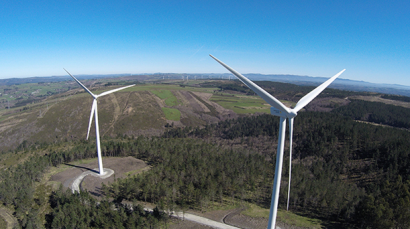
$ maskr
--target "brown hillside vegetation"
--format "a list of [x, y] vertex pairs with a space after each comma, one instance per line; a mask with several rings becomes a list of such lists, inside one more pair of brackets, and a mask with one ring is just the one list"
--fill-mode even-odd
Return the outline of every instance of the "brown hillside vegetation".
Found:
[[[100, 133], [102, 137], [107, 136], [114, 137], [120, 135], [136, 136], [140, 135], [157, 136], [164, 132], [168, 126], [182, 127], [187, 126], [202, 126], [223, 120], [238, 117], [238, 114], [246, 113], [263, 112], [264, 107], [252, 100], [252, 96], [247, 95], [247, 88], [238, 82], [228, 81], [200, 81], [195, 86], [172, 84], [143, 84], [99, 98], [98, 102]], [[65, 82], [64, 87], [74, 88], [62, 93], [35, 100], [40, 101], [0, 112], [0, 148], [4, 150], [13, 149], [25, 141], [29, 143], [37, 142], [57, 142], [63, 140], [85, 139], [87, 130], [92, 98], [73, 82]], [[320, 96], [314, 100], [306, 107], [306, 111], [314, 111], [329, 112], [334, 109], [348, 105], [354, 99], [369, 101], [375, 101], [403, 107], [410, 107], [409, 102], [400, 101], [381, 98], [380, 94], [356, 94], [349, 92], [333, 91], [327, 96]], [[277, 84], [271, 82], [263, 86], [285, 104], [291, 106], [305, 94], [301, 92], [308, 89], [288, 84]], [[107, 86], [95, 80], [85, 82], [93, 91], [98, 90], [97, 94], [117, 87], [119, 85]], [[177, 102], [171, 105], [153, 92], [162, 90], [170, 91], [175, 98]], [[167, 119], [164, 109], [178, 110], [181, 115], [173, 119]], [[226, 85], [234, 85], [244, 91], [234, 91], [226, 89]], [[90, 131], [91, 139], [95, 136], [94, 121]], [[256, 107], [251, 105], [250, 102], [255, 103]]]
[[350, 98], [355, 99], [361, 100], [373, 102], [380, 102], [385, 104], [389, 104], [397, 106], [400, 106], [406, 108], [410, 108], [410, 103], [408, 102], [394, 100], [382, 98], [380, 95], [376, 95], [372, 96], [354, 96]]
[[[209, 100], [212, 94], [207, 93], [173, 90], [173, 95], [178, 99], [178, 104], [170, 107], [154, 94], [147, 90], [140, 91], [120, 92], [107, 95], [98, 99], [98, 106], [99, 124], [101, 137], [123, 135], [136, 136], [142, 134], [150, 136], [162, 134], [167, 123], [177, 126], [197, 126], [213, 123], [238, 116], [234, 113]], [[40, 109], [33, 107], [20, 111], [5, 118], [0, 124], [0, 145], [2, 149], [14, 148], [25, 140], [29, 142], [56, 142], [62, 140], [75, 140], [86, 138], [92, 100], [91, 96], [85, 93], [80, 93], [68, 97], [55, 103], [49, 105], [47, 109]], [[179, 110], [181, 114], [180, 121], [167, 120], [161, 107], [169, 107]], [[93, 120], [90, 132], [91, 139], [95, 137], [95, 129]]]

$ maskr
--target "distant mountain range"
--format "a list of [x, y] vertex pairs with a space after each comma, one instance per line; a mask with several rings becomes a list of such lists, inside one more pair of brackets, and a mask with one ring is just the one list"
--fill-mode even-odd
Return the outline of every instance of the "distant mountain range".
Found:
[[[54, 76], [36, 77], [20, 78], [16, 78], [0, 79], [0, 86], [3, 85], [13, 85], [17, 84], [34, 83], [38, 83], [42, 82], [44, 83], [57, 82], [71, 80], [73, 79], [71, 77], [67, 75], [68, 76]], [[129, 75], [131, 74], [109, 74], [107, 75], [74, 75], [79, 79], [92, 79], [105, 78], [109, 78], [125, 76]]]
[[[389, 94], [401, 95], [406, 96], [410, 96], [410, 86], [407, 86], [395, 84], [379, 84], [366, 82], [362, 81], [358, 81], [338, 78], [328, 87], [341, 90], [358, 91], [362, 91], [382, 93]], [[274, 75], [252, 74], [244, 74], [252, 80], [261, 81], [269, 81], [282, 82], [306, 86], [314, 86], [318, 85], [323, 82], [329, 78], [321, 77], [316, 77], [293, 75]]]
[[[336, 89], [352, 91], [363, 91], [399, 95], [410, 96], [410, 86], [407, 86], [395, 84], [380, 84], [344, 79], [337, 79], [328, 87]], [[267, 81], [282, 82], [305, 86], [316, 86], [328, 79], [324, 77], [315, 77], [295, 75], [276, 75], [254, 74], [243, 74], [254, 81]], [[166, 73], [160, 73], [150, 74], [137, 74], [140, 75], [145, 75], [150, 76], [154, 79], [161, 79], [165, 76], [169, 79], [181, 79], [181, 76], [188, 76], [190, 80], [196, 76], [200, 79], [210, 78], [213, 79], [226, 79], [230, 76], [231, 79], [235, 78], [231, 74], [227, 73], [221, 74], [204, 74]], [[58, 82], [72, 79], [68, 76], [51, 76], [49, 77], [40, 77], [18, 78], [0, 79], [0, 85], [9, 85], [29, 83], [50, 82]], [[127, 73], [125, 74], [90, 75], [75, 75], [80, 79], [84, 80], [85, 79], [111, 78], [122, 77], [132, 75]]]

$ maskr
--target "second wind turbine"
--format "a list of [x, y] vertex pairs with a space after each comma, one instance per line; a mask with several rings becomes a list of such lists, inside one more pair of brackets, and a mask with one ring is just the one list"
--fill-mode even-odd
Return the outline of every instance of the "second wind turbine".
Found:
[[100, 139], [99, 130], [98, 117], [97, 100], [98, 98], [103, 96], [117, 91], [122, 90], [135, 85], [135, 84], [119, 88], [104, 92], [98, 95], [95, 95], [78, 80], [65, 69], [63, 68], [78, 84], [94, 98], [91, 110], [90, 118], [89, 123], [87, 135], [87, 141], [89, 136], [92, 121], [94, 114], [95, 116], [95, 121], [96, 139], [96, 143], [98, 159], [99, 169], [99, 175], [104, 175], [105, 173], [103, 167], [101, 153]]
[[289, 178], [288, 197], [288, 201], [287, 205], [289, 206], [289, 199], [291, 176], [292, 145], [293, 125], [294, 118], [297, 116], [297, 112], [299, 111], [309, 103], [327, 87], [340, 75], [346, 70], [344, 69], [337, 74], [330, 78], [312, 91], [300, 99], [293, 109], [288, 108], [281, 102], [247, 78], [225, 64], [213, 56], [209, 55], [238, 78], [242, 82], [269, 104], [271, 105], [271, 114], [280, 117], [279, 135], [276, 159], [275, 173], [270, 210], [268, 225], [268, 229], [272, 229], [275, 228], [279, 195], [283, 160], [283, 156], [285, 141], [286, 119], [289, 119], [290, 150]]

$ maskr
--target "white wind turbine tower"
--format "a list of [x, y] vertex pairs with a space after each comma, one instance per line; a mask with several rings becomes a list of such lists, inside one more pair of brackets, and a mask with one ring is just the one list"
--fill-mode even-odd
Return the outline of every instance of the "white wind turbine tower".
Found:
[[293, 119], [297, 116], [297, 112], [299, 111], [309, 103], [336, 79], [340, 75], [345, 71], [345, 69], [341, 71], [301, 98], [293, 109], [287, 107], [274, 97], [254, 83], [247, 78], [225, 64], [213, 56], [209, 55], [238, 78], [242, 82], [257, 94], [271, 106], [271, 114], [280, 117], [280, 121], [278, 145], [277, 152], [275, 173], [269, 218], [268, 229], [272, 229], [275, 228], [277, 211], [278, 202], [280, 187], [282, 169], [286, 124], [286, 117], [289, 121], [290, 149], [289, 180], [287, 209], [289, 205], [289, 199], [291, 176], [292, 145], [293, 125]]
[[95, 121], [96, 141], [97, 150], [99, 169], [99, 175], [104, 175], [105, 173], [103, 167], [101, 153], [100, 139], [99, 132], [98, 116], [97, 101], [98, 98], [111, 93], [130, 87], [135, 85], [135, 84], [119, 88], [104, 92], [98, 95], [95, 95], [78, 80], [65, 69], [63, 68], [76, 82], [94, 98], [92, 106], [91, 111], [88, 129], [87, 136], [87, 141], [89, 136], [92, 121], [94, 114], [95, 116]]

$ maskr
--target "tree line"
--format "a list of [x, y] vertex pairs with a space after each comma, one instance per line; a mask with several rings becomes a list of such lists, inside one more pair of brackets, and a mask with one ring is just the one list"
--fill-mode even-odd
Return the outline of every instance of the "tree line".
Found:
[[356, 120], [366, 121], [381, 124], [402, 128], [410, 128], [410, 121], [408, 117], [410, 117], [410, 109], [399, 106], [392, 105], [379, 102], [374, 102], [359, 100], [352, 100], [348, 105], [339, 107], [339, 108], [333, 110], [332, 112], [344, 115], [353, 119]]
[[[191, 139], [182, 139], [154, 138], [147, 143], [151, 145], [149, 149], [137, 145], [138, 158], [149, 162], [154, 167], [140, 175], [130, 178], [117, 180], [114, 184], [103, 188], [105, 194], [116, 199], [120, 202], [123, 199], [129, 200], [136, 199], [163, 205], [170, 209], [188, 207], [203, 210], [212, 202], [224, 202], [226, 197], [230, 200], [246, 200], [266, 204], [270, 197], [269, 192], [273, 178], [272, 165], [259, 154], [223, 149], [222, 147]], [[134, 144], [147, 144], [142, 142], [135, 141]]]
[[406, 102], [410, 102], [410, 97], [406, 96], [394, 95], [387, 94], [383, 94], [382, 96], [381, 94], [381, 98], [393, 100]]
[[[407, 200], [410, 196], [406, 188], [410, 179], [409, 132], [398, 129], [381, 127], [357, 122], [341, 115], [333, 113], [301, 112], [295, 121], [294, 130], [294, 145], [291, 196], [291, 208], [298, 211], [316, 213], [334, 220], [345, 220], [353, 225], [365, 225], [377, 228], [383, 228], [378, 222], [382, 219], [383, 215], [371, 210], [371, 206], [383, 206], [384, 211], [391, 212], [398, 212], [404, 208], [410, 208]], [[277, 144], [279, 118], [269, 115], [259, 115], [261, 116], [246, 117], [225, 121], [199, 128], [172, 129], [164, 133], [164, 137], [204, 138], [216, 143], [240, 144], [244, 147], [252, 148], [252, 144], [260, 139], [264, 139], [262, 143], [267, 147]], [[394, 184], [401, 179], [403, 184], [400, 198], [404, 201], [390, 201], [388, 206], [376, 201], [380, 199], [392, 199], [389, 193], [385, 191], [386, 183]], [[410, 217], [406, 220], [397, 214], [392, 213], [384, 225], [405, 225], [410, 222]], [[281, 189], [280, 207], [285, 207], [286, 189]], [[283, 172], [282, 187], [286, 186], [287, 170], [286, 165]], [[271, 153], [276, 153], [276, 148], [270, 147]], [[289, 157], [285, 154], [285, 165]], [[367, 212], [363, 218], [363, 212]]]
[[143, 210], [143, 206], [136, 204], [124, 204], [116, 202], [111, 202], [105, 199], [99, 202], [98, 202], [87, 192], [83, 192], [72, 194], [70, 189], [68, 189], [64, 192], [60, 186], [60, 189], [52, 194], [50, 198], [50, 205], [53, 210], [47, 217], [46, 228], [125, 228], [158, 228], [164, 215], [156, 208], [152, 214]]

